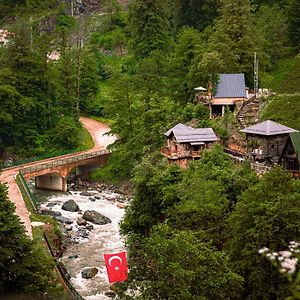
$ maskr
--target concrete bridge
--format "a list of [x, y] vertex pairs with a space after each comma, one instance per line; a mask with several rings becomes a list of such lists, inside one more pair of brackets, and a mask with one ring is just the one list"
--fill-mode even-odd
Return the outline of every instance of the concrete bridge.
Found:
[[35, 177], [37, 187], [46, 189], [66, 191], [67, 186], [66, 181], [67, 175], [75, 168], [80, 172], [85, 171], [88, 169], [102, 166], [106, 163], [110, 153], [107, 149], [107, 146], [113, 143], [117, 138], [113, 135], [106, 135], [111, 130], [107, 125], [92, 119], [81, 117], [80, 120], [84, 127], [88, 130], [92, 137], [94, 142], [94, 147], [87, 151], [79, 153], [74, 153], [58, 157], [51, 158], [1, 170], [0, 177], [0, 181], [8, 186], [8, 197], [15, 205], [16, 209], [16, 213], [25, 227], [28, 236], [32, 237], [32, 231], [29, 211], [27, 209], [15, 179], [17, 174], [21, 171], [26, 179]]
[[86, 173], [95, 168], [102, 167], [107, 163], [110, 152], [106, 149], [97, 151], [85, 153], [77, 155], [70, 157], [63, 158], [59, 158], [56, 160], [33, 166], [27, 167], [20, 169], [25, 179], [28, 180], [33, 177], [35, 178], [35, 187], [39, 189], [44, 189], [62, 191], [67, 192], [67, 177], [70, 172], [75, 168], [77, 169], [77, 174]]

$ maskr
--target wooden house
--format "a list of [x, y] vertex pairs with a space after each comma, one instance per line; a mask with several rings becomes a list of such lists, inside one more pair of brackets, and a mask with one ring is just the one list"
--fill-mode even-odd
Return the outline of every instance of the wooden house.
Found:
[[242, 102], [249, 97], [248, 93], [248, 89], [246, 87], [244, 74], [220, 74], [219, 81], [216, 86], [216, 90], [211, 99], [210, 106], [209, 104], [210, 112], [211, 117], [219, 116], [223, 116], [226, 108], [228, 108], [232, 111], [234, 111], [235, 107], [238, 102]]
[[295, 177], [299, 178], [300, 176], [300, 133], [298, 132], [293, 132], [289, 134], [289, 137], [281, 155], [280, 160], [280, 164], [287, 170]]
[[200, 158], [203, 150], [211, 147], [218, 139], [214, 132], [212, 128], [193, 128], [189, 126], [179, 123], [164, 134], [166, 136], [167, 142], [166, 140], [167, 145], [161, 149], [161, 154], [168, 158], [170, 164], [174, 163], [183, 168], [187, 168], [188, 162]]
[[288, 127], [272, 121], [268, 120], [261, 123], [245, 128], [240, 131], [246, 133], [247, 145], [247, 153], [253, 160], [262, 162], [267, 165], [271, 166], [276, 163], [278, 163], [282, 155], [285, 146], [289, 138], [289, 134], [298, 131]]

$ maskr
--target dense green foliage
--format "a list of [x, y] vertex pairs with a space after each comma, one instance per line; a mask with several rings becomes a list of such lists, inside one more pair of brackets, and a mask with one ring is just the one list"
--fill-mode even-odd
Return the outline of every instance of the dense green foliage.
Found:
[[[267, 87], [275, 87], [274, 91], [291, 94], [299, 92], [299, 61], [297, 54], [299, 47], [299, 1], [243, 0], [209, 0], [197, 1], [175, 0], [131, 0], [127, 13], [122, 11], [117, 1], [103, 1], [104, 15], [74, 18], [68, 15], [68, 10], [53, 1], [4, 1], [0, 3], [1, 16], [23, 14], [24, 18], [12, 19], [11, 26], [2, 22], [12, 34], [8, 45], [0, 49], [0, 139], [1, 151], [11, 151], [25, 156], [56, 150], [75, 148], [78, 144], [79, 116], [81, 112], [111, 119], [111, 130], [119, 139], [110, 147], [113, 151], [108, 166], [97, 172], [94, 177], [113, 181], [131, 177], [135, 187], [135, 193], [120, 228], [127, 238], [130, 272], [129, 281], [117, 287], [119, 298], [133, 299], [136, 291], [139, 299], [282, 299], [288, 295], [289, 284], [269, 261], [258, 255], [258, 248], [267, 246], [275, 250], [286, 246], [290, 239], [299, 239], [299, 182], [291, 180], [281, 169], [276, 169], [258, 180], [247, 164], [236, 165], [224, 154], [221, 145], [206, 152], [199, 161], [190, 164], [189, 169], [184, 171], [167, 164], [158, 151], [163, 144], [163, 133], [179, 122], [199, 127], [213, 127], [223, 141], [228, 140], [231, 114], [226, 112], [224, 120], [210, 121], [207, 106], [195, 102], [195, 87], [213, 85], [213, 91], [221, 73], [245, 73], [247, 83], [251, 90], [253, 79], [253, 52], [258, 54], [261, 83]], [[299, 95], [277, 95], [265, 104], [263, 116], [300, 130]], [[22, 274], [29, 275], [21, 267], [14, 273], [20, 289], [43, 288], [43, 266], [37, 274], [39, 283], [29, 287]], [[22, 236], [20, 246], [26, 254], [32, 245]], [[54, 49], [61, 57], [56, 61], [47, 58]], [[3, 288], [10, 289], [3, 274]], [[131, 290], [130, 296], [124, 292]], [[46, 7], [49, 11], [43, 14]]]
[[[205, 153], [202, 159], [192, 164], [188, 170], [182, 171], [173, 166], [167, 166], [153, 158], [145, 159], [135, 170], [134, 178], [135, 188], [135, 196], [128, 209], [121, 226], [123, 233], [128, 235], [130, 275], [129, 281], [119, 292], [122, 299], [123, 289], [138, 289], [144, 299], [175, 299], [179, 294], [185, 299], [249, 299], [283, 299], [288, 293], [289, 283], [269, 261], [257, 253], [259, 249], [266, 246], [273, 250], [284, 248], [290, 240], [299, 240], [299, 214], [297, 209], [300, 199], [299, 194], [300, 184], [278, 167], [258, 180], [247, 165], [238, 166], [229, 160], [220, 147], [216, 147]], [[200, 276], [205, 269], [206, 279]], [[215, 262], [218, 266], [212, 274], [208, 271], [215, 269]], [[208, 260], [211, 262], [210, 267], [205, 267]], [[223, 277], [218, 277], [221, 270]], [[225, 283], [228, 289], [224, 289]]]
[[0, 225], [1, 223], [0, 237], [0, 292], [7, 291], [25, 291], [46, 290], [50, 282], [53, 278], [53, 274], [54, 264], [45, 249], [39, 247], [25, 235], [24, 226], [22, 226], [18, 217], [14, 215], [15, 209], [13, 204], [8, 200], [5, 186], [1, 184], [0, 187]]
[[[229, 251], [235, 266], [236, 271], [241, 275], [247, 278], [245, 282], [245, 291], [248, 296], [256, 295], [256, 298], [281, 299], [286, 295], [287, 285], [286, 279], [278, 277], [278, 270], [262, 257], [257, 255], [257, 250], [266, 246], [272, 249], [280, 249], [286, 247], [289, 241], [299, 239], [299, 228], [300, 212], [294, 207], [298, 207], [300, 200], [300, 187], [299, 182], [292, 179], [289, 174], [277, 167], [264, 176], [258, 183], [250, 187], [241, 195], [235, 209], [229, 219], [230, 234], [229, 245]], [[280, 289], [274, 289], [275, 286], [280, 286]]]

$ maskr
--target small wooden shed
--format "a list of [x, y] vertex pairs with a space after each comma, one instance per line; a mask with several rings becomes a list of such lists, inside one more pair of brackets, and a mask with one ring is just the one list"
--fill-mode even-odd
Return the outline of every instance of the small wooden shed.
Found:
[[250, 157], [254, 160], [263, 162], [267, 165], [271, 166], [275, 163], [278, 163], [282, 155], [285, 146], [289, 138], [289, 134], [298, 131], [288, 127], [272, 121], [268, 120], [246, 128], [240, 131], [246, 133], [247, 145], [247, 152]]

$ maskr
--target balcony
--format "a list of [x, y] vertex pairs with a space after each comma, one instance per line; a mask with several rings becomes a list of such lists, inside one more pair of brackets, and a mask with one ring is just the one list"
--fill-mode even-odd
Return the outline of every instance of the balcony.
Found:
[[168, 147], [162, 147], [161, 150], [161, 154], [169, 159], [173, 159], [174, 160], [182, 158], [200, 158], [203, 150], [196, 151], [190, 150], [183, 151], [177, 152], [171, 152], [170, 148]]

